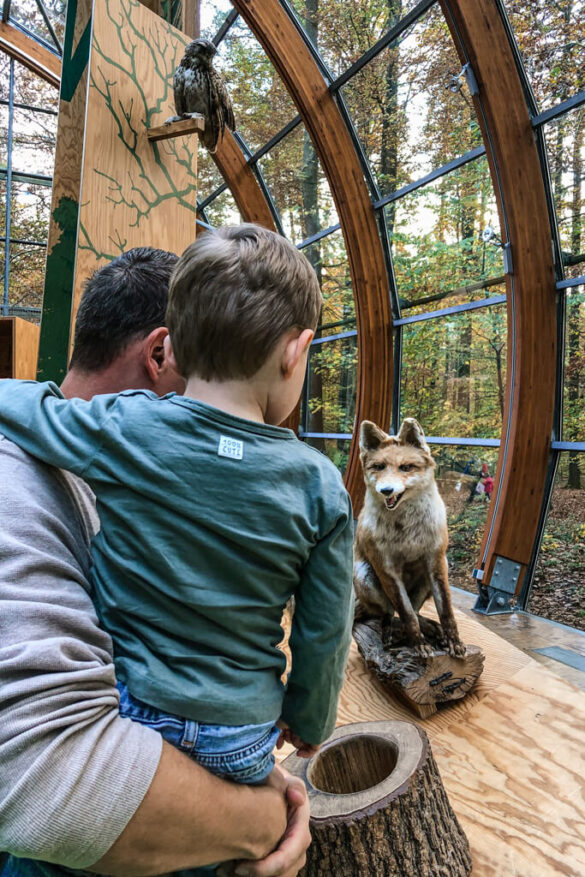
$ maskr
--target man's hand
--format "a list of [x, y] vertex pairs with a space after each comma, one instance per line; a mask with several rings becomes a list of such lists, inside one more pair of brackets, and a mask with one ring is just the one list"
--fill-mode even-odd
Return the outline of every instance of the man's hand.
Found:
[[276, 766], [268, 779], [268, 784], [281, 788], [286, 797], [288, 808], [287, 828], [276, 849], [265, 858], [255, 862], [249, 860], [236, 862], [224, 863], [218, 870], [218, 877], [283, 877], [295, 877], [306, 862], [306, 851], [311, 841], [309, 829], [309, 806], [305, 786], [300, 779], [293, 777], [280, 766]]

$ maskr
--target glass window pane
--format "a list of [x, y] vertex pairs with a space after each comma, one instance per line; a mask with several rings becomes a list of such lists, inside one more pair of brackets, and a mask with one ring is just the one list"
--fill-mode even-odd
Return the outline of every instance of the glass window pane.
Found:
[[382, 194], [389, 194], [481, 144], [481, 135], [465, 78], [459, 76], [461, 65], [443, 15], [437, 5], [352, 78], [342, 91], [358, 134]]
[[226, 17], [234, 8], [229, 0], [201, 0], [200, 7], [201, 38], [213, 39], [223, 23]]
[[548, 619], [585, 630], [585, 452], [562, 452], [554, 484], [552, 499], [548, 515], [532, 588], [527, 607], [528, 611]]
[[553, 192], [566, 277], [578, 276], [585, 273], [585, 201], [584, 181], [585, 155], [585, 130], [584, 115], [585, 111], [582, 107], [560, 117], [545, 126], [544, 130], [550, 167]]
[[477, 488], [482, 482], [482, 473], [486, 472], [494, 479], [498, 454], [498, 448], [465, 447], [432, 444], [431, 451], [436, 463], [436, 478], [439, 491], [445, 503], [448, 517], [449, 545], [447, 553], [450, 584], [477, 594], [477, 584], [472, 576], [473, 570], [478, 564], [480, 547], [487, 516], [489, 497], [485, 491], [478, 493]]
[[9, 303], [12, 308], [41, 309], [42, 303], [45, 271], [46, 247], [28, 246], [11, 244], [10, 251]]
[[481, 281], [498, 277], [503, 281], [504, 270], [497, 208], [486, 158], [481, 158], [457, 169], [435, 181], [406, 195], [385, 208], [390, 237], [397, 288], [406, 316], [413, 312], [405, 309], [410, 305], [419, 303], [432, 305], [426, 311], [449, 306], [449, 301], [442, 302], [456, 290], [467, 301], [485, 297], [485, 289], [462, 290], [462, 287], [474, 286]]
[[403, 356], [401, 378], [401, 417], [413, 416], [420, 422], [426, 435], [433, 436], [488, 438], [499, 438], [501, 430], [506, 376], [506, 306], [498, 305], [403, 326]]
[[393, 26], [417, 4], [418, 0], [345, 0], [343, 2], [319, 3], [314, 0], [293, 0], [292, 5], [303, 28], [318, 50], [334, 77], [338, 76], [353, 64]]
[[352, 284], [343, 235], [340, 230], [303, 249], [303, 252], [316, 270], [323, 297], [323, 306], [320, 323], [319, 335], [330, 335], [354, 329], [356, 324], [355, 317], [355, 308]]
[[585, 36], [585, 0], [529, 0], [506, 0], [505, 5], [524, 63], [526, 71], [541, 111], [563, 101], [585, 88], [585, 66], [583, 62], [583, 40]]
[[259, 161], [258, 165], [279, 213], [284, 231], [293, 243], [297, 244], [320, 231], [338, 223], [338, 218], [328, 184], [309, 136], [303, 126], [299, 125], [285, 138], [278, 143]]
[[308, 408], [304, 413], [303, 421], [306, 432], [345, 433], [352, 433], [354, 424], [357, 370], [357, 339], [353, 337], [311, 345], [307, 373], [306, 398], [308, 402]]
[[197, 196], [199, 203], [209, 196], [220, 186], [225, 182], [210, 154], [205, 148], [201, 147], [198, 151], [197, 158]]
[[585, 441], [585, 285], [567, 290], [566, 295], [565, 358], [563, 420], [563, 441]]
[[42, 242], [47, 242], [51, 200], [51, 188], [42, 186], [12, 181], [11, 238], [16, 240]]
[[0, 53], [0, 99], [8, 101], [9, 97], [9, 86], [10, 64], [10, 60], [9, 56], [3, 53]]
[[225, 190], [207, 206], [205, 211], [208, 223], [214, 227], [239, 225], [243, 221], [236, 204], [230, 191]]
[[216, 66], [224, 78], [233, 104], [237, 129], [251, 151], [255, 151], [269, 140], [298, 114], [295, 106], [278, 74], [261, 46], [243, 20], [239, 17], [219, 46]]
[[325, 454], [336, 466], [343, 475], [348, 463], [351, 444], [351, 440], [341, 439], [308, 438], [304, 440], [310, 445]]
[[13, 118], [13, 153], [12, 158], [13, 172], [32, 173], [52, 176], [54, 164], [57, 123], [57, 117], [48, 114], [22, 109], [14, 109]]
[[0, 167], [7, 168], [8, 146], [8, 133], [9, 111], [7, 106], [0, 105]]

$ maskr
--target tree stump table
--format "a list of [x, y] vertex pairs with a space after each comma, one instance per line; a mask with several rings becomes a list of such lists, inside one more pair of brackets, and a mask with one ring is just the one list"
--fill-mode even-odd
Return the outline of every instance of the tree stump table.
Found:
[[433, 656], [422, 658], [408, 645], [399, 618], [392, 619], [391, 648], [385, 647], [382, 642], [380, 619], [360, 620], [358, 615], [353, 628], [353, 635], [359, 650], [366, 664], [386, 687], [421, 718], [426, 718], [437, 712], [437, 705], [460, 699], [469, 692], [483, 671], [484, 655], [477, 646], [467, 644], [465, 657], [459, 658], [452, 657], [439, 646], [442, 634], [439, 625], [431, 619], [419, 615], [421, 630], [426, 639], [435, 650]]
[[304, 877], [462, 877], [471, 873], [471, 859], [467, 840], [450, 805], [425, 732], [413, 723], [388, 721], [353, 724], [339, 727], [320, 751], [309, 760], [291, 754], [283, 763], [286, 768], [305, 782], [310, 802], [312, 843], [308, 851]]

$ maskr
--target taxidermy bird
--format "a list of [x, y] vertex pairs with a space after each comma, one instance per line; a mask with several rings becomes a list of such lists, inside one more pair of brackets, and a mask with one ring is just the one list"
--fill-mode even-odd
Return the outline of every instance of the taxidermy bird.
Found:
[[200, 38], [193, 41], [186, 47], [184, 55], [174, 74], [173, 86], [176, 116], [169, 119], [168, 123], [186, 118], [195, 113], [203, 115], [205, 122], [205, 129], [201, 137], [202, 143], [211, 153], [215, 152], [218, 141], [223, 135], [226, 125], [231, 131], [235, 130], [235, 121], [231, 101], [222, 78], [212, 67], [212, 59], [218, 50], [210, 40]]

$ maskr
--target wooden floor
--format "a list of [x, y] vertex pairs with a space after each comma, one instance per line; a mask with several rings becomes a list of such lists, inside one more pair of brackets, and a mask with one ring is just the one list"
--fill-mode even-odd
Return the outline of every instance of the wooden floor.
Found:
[[[506, 614], [487, 616], [474, 613], [472, 608], [476, 601], [476, 595], [457, 589], [452, 589], [453, 602], [456, 607], [489, 629], [528, 654], [537, 661], [583, 690], [585, 690], [585, 632], [521, 611]], [[565, 660], [559, 660], [542, 654], [537, 650], [557, 650], [557, 655]], [[580, 662], [584, 669], [577, 669], [565, 661]]]
[[[428, 734], [450, 801], [469, 839], [472, 852], [474, 877], [547, 877], [551, 875], [585, 876], [585, 693], [526, 653], [490, 630], [483, 617], [469, 614], [469, 605], [456, 611], [463, 640], [481, 646], [486, 656], [485, 670], [475, 690], [463, 701], [443, 709], [427, 720], [417, 720]], [[389, 719], [414, 720], [407, 708], [394, 700], [366, 668], [353, 644], [338, 716], [338, 724]], [[379, 877], [383, 875], [356, 875], [356, 877]], [[456, 603], [466, 603], [456, 595]]]

